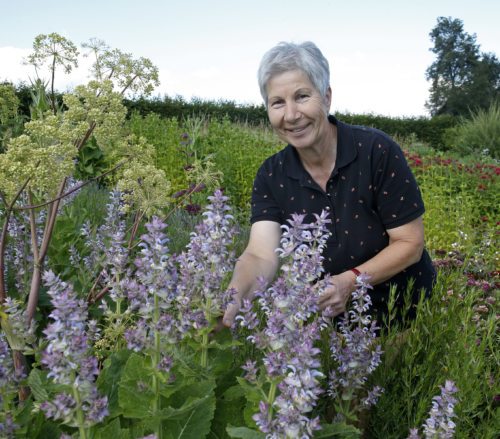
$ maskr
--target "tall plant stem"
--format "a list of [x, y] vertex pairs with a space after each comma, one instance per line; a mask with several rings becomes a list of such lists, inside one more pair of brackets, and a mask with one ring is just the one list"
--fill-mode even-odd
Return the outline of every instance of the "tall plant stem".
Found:
[[[201, 349], [201, 365], [205, 370], [208, 366], [208, 348], [209, 338], [208, 333], [205, 329], [202, 336]], [[205, 317], [209, 323], [211, 320], [211, 299], [208, 297], [205, 306], [206, 306]]]
[[[152, 380], [152, 384], [154, 396], [152, 409], [155, 415], [161, 408], [160, 393], [160, 383], [157, 375], [158, 367], [160, 360], [160, 356], [161, 342], [159, 330], [154, 329], [154, 351], [152, 357], [152, 365], [153, 371]], [[158, 297], [155, 291], [154, 298], [154, 327], [156, 328], [160, 316], [159, 303]], [[162, 439], [162, 423], [160, 419], [156, 428], [156, 439]]]
[[128, 250], [132, 249], [133, 244], [141, 221], [144, 216], [144, 212], [138, 211], [137, 211], [134, 218], [134, 222], [132, 226], [131, 232], [128, 244]]
[[276, 397], [277, 386], [277, 382], [274, 380], [272, 380], [271, 383], [267, 399], [267, 401], [269, 405], [268, 420], [270, 421], [272, 420], [273, 412], [273, 407], [274, 401]]
[[80, 435], [80, 439], [88, 439], [87, 430], [84, 426], [85, 419], [84, 414], [82, 410], [82, 404], [80, 394], [78, 389], [74, 384], [72, 388], [73, 390], [73, 395], [75, 399], [76, 404], [76, 408], [77, 422], [79, 430]]
[[205, 332], [202, 337], [202, 341], [201, 350], [202, 348], [201, 355], [201, 366], [205, 369], [207, 368], [208, 364], [208, 333]]
[[[27, 308], [27, 316], [28, 324], [32, 320], [35, 314], [38, 301], [41, 282], [41, 275], [43, 266], [56, 221], [60, 202], [59, 198], [49, 206], [45, 228], [40, 249], [38, 250], [36, 243], [34, 243], [33, 254], [35, 258], [31, 284]], [[59, 196], [63, 194], [67, 179], [65, 177], [59, 186], [58, 195]]]

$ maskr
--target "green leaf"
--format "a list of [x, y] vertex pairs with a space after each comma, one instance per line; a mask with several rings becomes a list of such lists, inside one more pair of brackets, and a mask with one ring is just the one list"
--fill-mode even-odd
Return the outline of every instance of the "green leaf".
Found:
[[258, 404], [262, 398], [262, 395], [260, 391], [254, 386], [247, 382], [244, 378], [240, 377], [237, 377], [237, 380], [240, 386], [241, 386], [248, 401], [253, 402]]
[[37, 436], [33, 436], [29, 434], [25, 437], [35, 438], [33, 439], [59, 438], [62, 434], [62, 431], [60, 430], [58, 426], [53, 423], [49, 422], [45, 422], [42, 426]]
[[[205, 437], [209, 433], [215, 410], [216, 402], [214, 390], [215, 385], [213, 381], [207, 379], [207, 381], [187, 386], [173, 396], [171, 402], [174, 406], [162, 411], [165, 416], [170, 410], [170, 415], [168, 420], [163, 422], [163, 431], [175, 439], [197, 439]], [[178, 404], [182, 404], [176, 410], [175, 406]]]
[[341, 422], [342, 423], [324, 424], [321, 425], [322, 429], [314, 433], [313, 438], [316, 439], [341, 438], [344, 439], [359, 439], [362, 433], [359, 429], [351, 425]]
[[103, 427], [99, 426], [93, 427], [93, 430], [95, 430], [93, 437], [93, 439], [131, 439], [130, 433], [128, 429], [122, 429], [120, 425], [120, 421], [117, 417], [115, 419]]
[[223, 350], [222, 348], [216, 350], [210, 357], [210, 365], [212, 373], [216, 376], [218, 376], [222, 374], [226, 371], [232, 366], [234, 359], [234, 353], [230, 350]]
[[230, 387], [224, 392], [222, 396], [224, 400], [231, 401], [236, 400], [241, 398], [245, 396], [245, 393], [243, 388], [239, 385], [235, 385], [231, 387]]
[[245, 425], [243, 414], [246, 402], [243, 389], [238, 384], [229, 388], [217, 398], [216, 409], [211, 430], [215, 437], [226, 437], [226, 428], [228, 424]]
[[198, 439], [204, 437], [209, 433], [216, 405], [215, 397], [214, 395], [208, 396], [199, 401], [195, 408], [187, 413], [180, 420], [171, 420], [164, 422], [163, 426], [164, 430], [169, 432], [173, 438], [180, 439]]
[[155, 397], [151, 389], [151, 378], [148, 374], [148, 369], [145, 358], [134, 353], [130, 355], [123, 371], [118, 390], [118, 401], [125, 417], [136, 418], [145, 418], [151, 416], [151, 411], [152, 403]]
[[230, 437], [234, 438], [245, 439], [265, 439], [266, 435], [264, 433], [245, 427], [234, 427], [228, 424], [226, 431]]
[[187, 416], [200, 405], [204, 403], [205, 398], [195, 398], [189, 397], [181, 407], [177, 408], [171, 407], [167, 407], [162, 409], [151, 415], [151, 419], [156, 421], [161, 420], [181, 420]]
[[112, 354], [110, 357], [105, 360], [103, 368], [97, 380], [97, 386], [101, 393], [107, 395], [108, 399], [108, 405], [109, 415], [111, 418], [119, 415], [123, 412], [119, 405], [119, 399], [118, 395], [119, 391], [119, 385], [125, 366], [130, 355], [130, 350], [122, 350]]
[[28, 378], [28, 384], [31, 390], [36, 401], [41, 402], [49, 400], [49, 396], [44, 386], [44, 382], [47, 382], [45, 375], [42, 379], [42, 372], [38, 369], [33, 369], [30, 374]]
[[167, 401], [168, 407], [160, 411], [162, 419], [172, 419], [174, 420], [183, 418], [199, 405], [203, 403], [203, 400], [207, 397], [211, 397], [214, 393], [215, 383], [211, 380], [207, 380], [196, 383], [192, 383], [183, 386], [179, 386], [176, 393], [171, 396]]
[[197, 380], [192, 377], [184, 377], [180, 372], [176, 373], [175, 367], [173, 375], [177, 377], [182, 377], [177, 379], [172, 383], [162, 383], [160, 386], [160, 394], [168, 399], [173, 395], [184, 387], [197, 383], [200, 380]]

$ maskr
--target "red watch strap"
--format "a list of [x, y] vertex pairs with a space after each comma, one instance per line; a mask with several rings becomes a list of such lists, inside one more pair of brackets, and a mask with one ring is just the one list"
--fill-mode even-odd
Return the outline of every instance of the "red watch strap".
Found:
[[361, 275], [361, 273], [357, 268], [353, 268], [349, 270], [351, 271], [357, 276]]

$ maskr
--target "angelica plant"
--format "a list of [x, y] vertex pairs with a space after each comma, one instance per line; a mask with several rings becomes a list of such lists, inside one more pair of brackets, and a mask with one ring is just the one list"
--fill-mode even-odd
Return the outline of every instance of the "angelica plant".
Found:
[[[75, 159], [90, 139], [95, 140], [107, 157], [110, 169], [106, 172], [119, 169], [126, 159], [132, 162], [128, 174], [123, 170], [116, 180], [126, 189], [138, 208], [151, 211], [165, 206], [168, 202], [168, 186], [164, 173], [154, 167], [154, 150], [142, 140], [127, 135], [124, 130], [126, 110], [122, 102], [123, 94], [129, 91], [150, 93], [158, 80], [158, 69], [146, 58], [135, 60], [128, 54], [110, 49], [101, 44], [90, 44], [86, 46], [95, 56], [94, 72], [95, 76], [87, 85], [80, 85], [63, 97], [64, 105], [56, 105], [54, 98], [54, 80], [56, 67], [62, 66], [69, 73], [76, 64], [76, 47], [68, 40], [55, 33], [37, 36], [33, 46], [34, 52], [26, 58], [37, 70], [37, 76], [43, 66], [48, 65], [51, 77], [51, 108], [49, 107], [45, 83], [39, 78], [31, 120], [24, 124], [24, 134], [10, 139], [0, 157], [0, 199], [4, 205], [3, 226], [0, 238], [0, 303], [8, 296], [5, 287], [5, 247], [7, 242], [9, 220], [15, 210], [24, 210], [30, 213], [31, 237], [37, 236], [37, 228], [33, 218], [37, 209], [46, 210], [41, 243], [32, 238], [31, 247], [34, 262], [31, 276], [28, 303], [28, 316], [31, 320], [36, 313], [43, 267], [62, 200], [75, 190], [67, 185], [75, 170]], [[23, 196], [28, 200], [18, 205]], [[148, 200], [148, 203], [138, 203], [137, 200]], [[114, 87], [120, 87], [120, 91], [115, 91]]]
[[71, 286], [62, 281], [51, 272], [44, 272], [44, 279], [54, 310], [49, 314], [52, 321], [44, 331], [48, 344], [42, 355], [41, 363], [48, 370], [47, 377], [58, 385], [59, 392], [50, 399], [39, 404], [39, 408], [47, 417], [78, 428], [81, 439], [89, 438], [89, 427], [102, 421], [108, 415], [107, 396], [101, 396], [97, 389], [95, 381], [98, 374], [98, 363], [96, 357], [91, 354], [91, 343], [95, 338], [97, 330], [96, 321], [88, 321], [88, 314], [86, 302], [78, 299]]
[[283, 225], [280, 247], [277, 251], [282, 259], [281, 274], [273, 284], [256, 292], [257, 303], [264, 316], [262, 323], [248, 300], [244, 301], [241, 313], [236, 319], [237, 325], [254, 330], [249, 338], [264, 355], [262, 364], [259, 368], [252, 362], [245, 364], [246, 378], [249, 383], [257, 388], [263, 397], [259, 404], [258, 411], [253, 417], [258, 428], [270, 438], [310, 438], [320, 427], [318, 417], [311, 416], [319, 396], [322, 392], [320, 381], [323, 376], [319, 357], [320, 351], [315, 345], [320, 337], [320, 322], [314, 319], [319, 310], [318, 299], [318, 287], [313, 284], [323, 272], [321, 255], [329, 235], [326, 225], [330, 222], [326, 212], [322, 212], [313, 224], [304, 223], [305, 215], [293, 215], [288, 221], [289, 225]]

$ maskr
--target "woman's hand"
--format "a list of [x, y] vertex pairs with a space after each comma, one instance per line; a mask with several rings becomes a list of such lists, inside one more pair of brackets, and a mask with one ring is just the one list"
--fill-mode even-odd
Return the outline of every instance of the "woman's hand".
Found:
[[331, 307], [334, 317], [345, 312], [347, 303], [351, 294], [355, 289], [355, 281], [356, 277], [354, 273], [350, 271], [346, 271], [346, 272], [330, 277], [326, 283], [325, 288], [320, 296], [319, 301], [320, 309], [323, 310], [328, 307]]
[[241, 306], [241, 300], [239, 297], [235, 297], [233, 302], [228, 305], [225, 311], [224, 315], [222, 319], [222, 324], [227, 327], [231, 327], [233, 325], [235, 318], [239, 311]]
[[244, 299], [252, 300], [255, 291], [261, 286], [259, 279], [263, 279], [269, 282], [272, 280], [278, 267], [278, 257], [275, 250], [279, 247], [281, 232], [280, 224], [273, 221], [258, 221], [252, 225], [248, 244], [242, 255], [237, 260], [231, 281], [228, 287], [234, 289], [233, 301], [225, 310], [222, 322], [226, 327], [231, 327]]

